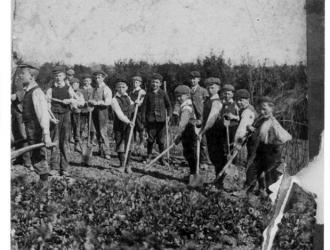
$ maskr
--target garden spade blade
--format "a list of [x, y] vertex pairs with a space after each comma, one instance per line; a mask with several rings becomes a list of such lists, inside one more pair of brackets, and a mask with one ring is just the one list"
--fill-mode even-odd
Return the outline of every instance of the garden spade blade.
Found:
[[200, 156], [200, 142], [201, 142], [198, 138], [197, 142], [196, 157], [196, 174], [192, 175], [189, 176], [189, 186], [194, 187], [202, 186], [203, 184], [203, 180], [201, 176], [199, 174]]

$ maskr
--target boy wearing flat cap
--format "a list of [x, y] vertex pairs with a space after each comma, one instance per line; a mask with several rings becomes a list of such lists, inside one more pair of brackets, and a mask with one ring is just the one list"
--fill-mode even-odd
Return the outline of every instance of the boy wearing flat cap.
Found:
[[268, 187], [278, 179], [278, 173], [277, 168], [281, 163], [281, 156], [282, 146], [288, 141], [292, 139], [292, 137], [280, 124], [273, 115], [274, 105], [275, 107], [274, 101], [269, 97], [262, 97], [259, 101], [260, 112], [261, 118], [259, 123], [249, 127], [249, 130], [254, 131], [258, 139], [258, 142], [255, 156], [251, 156], [253, 160], [252, 164], [248, 166], [247, 170], [245, 187], [247, 192], [252, 191], [259, 178], [262, 176], [263, 182], [259, 183], [259, 189], [261, 189], [263, 195], [267, 195], [271, 193]]
[[[189, 77], [190, 75], [191, 93], [191, 98], [197, 120], [201, 123], [203, 110], [204, 102], [208, 96], [208, 94], [207, 90], [199, 85], [200, 79], [201, 81], [201, 76], [199, 72], [197, 71], [191, 71]], [[203, 136], [200, 147], [201, 148], [200, 152], [201, 166], [202, 169], [206, 169], [210, 162], [209, 158], [208, 153], [206, 138], [207, 137]]]
[[[50, 124], [50, 117], [48, 111], [48, 106], [45, 94], [43, 92], [38, 85], [36, 79], [39, 73], [39, 69], [35, 66], [30, 64], [22, 64], [18, 66], [19, 72], [18, 76], [21, 81], [26, 92], [22, 102], [22, 119], [25, 126], [26, 137], [28, 145], [32, 145], [43, 141], [46, 147], [50, 146], [52, 141], [51, 141], [49, 128]], [[47, 160], [47, 151], [45, 147], [33, 150], [31, 153], [31, 160], [34, 168], [39, 175], [41, 181], [45, 181], [48, 179], [49, 171], [49, 166]]]
[[[89, 116], [89, 111], [93, 109], [92, 108], [88, 106], [88, 101], [92, 99], [93, 89], [91, 85], [92, 81], [92, 76], [88, 74], [84, 74], [82, 78], [82, 89], [80, 90], [83, 95], [84, 99], [85, 102], [83, 107], [81, 109], [81, 113], [80, 115], [81, 119], [80, 134], [82, 137], [85, 131], [87, 136], [88, 132]], [[90, 132], [90, 136], [93, 140], [94, 139], [95, 133], [95, 129], [92, 121], [91, 125]]]
[[179, 116], [179, 125], [178, 134], [173, 141], [177, 144], [182, 141], [183, 150], [183, 154], [188, 163], [190, 170], [190, 175], [196, 175], [196, 164], [197, 158], [196, 153], [197, 135], [195, 132], [195, 128], [196, 118], [195, 113], [190, 94], [191, 91], [189, 87], [184, 85], [179, 85], [174, 91], [176, 97], [180, 105]]
[[71, 127], [70, 120], [70, 105], [76, 102], [79, 98], [74, 91], [71, 86], [66, 85], [65, 81], [66, 77], [65, 68], [64, 66], [56, 66], [53, 71], [55, 78], [55, 82], [53, 86], [47, 90], [46, 94], [48, 101], [51, 105], [51, 110], [59, 123], [51, 128], [51, 135], [53, 141], [58, 141], [58, 146], [53, 148], [52, 150], [50, 162], [53, 175], [67, 175], [67, 169], [69, 165], [68, 161], [69, 143], [68, 141]]
[[65, 81], [67, 85], [70, 85], [73, 78], [74, 78], [75, 72], [74, 70], [70, 68], [70, 70], [69, 68], [66, 72], [66, 77]]
[[[239, 109], [234, 100], [234, 93], [235, 89], [233, 86], [229, 84], [225, 84], [221, 90], [223, 107], [221, 111], [222, 125], [222, 137], [221, 141], [226, 153], [227, 157], [231, 154], [228, 151], [228, 141], [227, 136], [229, 136], [229, 139], [230, 149], [232, 149], [232, 144], [234, 140], [235, 133], [239, 122]], [[229, 133], [229, 135], [226, 134]]]
[[80, 90], [79, 88], [80, 84], [79, 79], [75, 78], [72, 78], [70, 82], [72, 88], [77, 96], [78, 99], [71, 103], [71, 121], [75, 146], [75, 151], [80, 152], [82, 152], [81, 146], [80, 129], [81, 123], [80, 116], [81, 112], [81, 108], [85, 103], [83, 95]]
[[[138, 111], [134, 128], [134, 139], [137, 144], [138, 141], [138, 146], [139, 150], [137, 150], [141, 152], [144, 141], [144, 125], [142, 119], [142, 108], [141, 105], [138, 109]], [[142, 77], [140, 76], [133, 76], [132, 79], [134, 88], [130, 96], [133, 102], [135, 102], [139, 96], [140, 95], [143, 99], [146, 94], [145, 89], [144, 91], [141, 87], [142, 81]], [[139, 141], [137, 137], [137, 136], [139, 135]]]
[[[166, 128], [165, 130], [166, 122], [166, 109], [168, 114], [172, 114], [172, 110], [169, 98], [167, 94], [160, 87], [162, 83], [163, 77], [159, 74], [153, 74], [151, 84], [151, 90], [146, 95], [143, 106], [143, 121], [146, 121], [146, 128], [148, 136], [147, 145], [147, 150], [148, 158], [147, 162], [151, 161], [153, 145], [155, 141], [159, 148], [159, 152], [163, 152], [165, 148], [166, 138]], [[161, 165], [167, 164], [162, 157], [160, 160]]]
[[[244, 89], [241, 89], [236, 92], [235, 96], [237, 104], [239, 108], [239, 112], [240, 120], [238, 127], [235, 134], [234, 141], [234, 148], [240, 148], [243, 142], [249, 133], [248, 127], [252, 125], [257, 117], [257, 113], [255, 109], [250, 103], [250, 94], [248, 90]], [[254, 141], [252, 137], [250, 137], [247, 142], [247, 151], [248, 153], [247, 158], [249, 159], [252, 154], [252, 151], [254, 147], [253, 144], [253, 140]]]
[[131, 127], [134, 125], [130, 120], [134, 109], [134, 103], [131, 99], [127, 93], [127, 88], [128, 90], [127, 84], [125, 79], [120, 78], [116, 80], [116, 93], [112, 101], [111, 106], [115, 113], [113, 127], [114, 134], [116, 145], [116, 152], [118, 153], [118, 157], [120, 162], [121, 170], [129, 173], [132, 171], [128, 167], [131, 151], [131, 145], [128, 153], [128, 157], [126, 162], [126, 166], [123, 165], [125, 160], [125, 153], [128, 145], [128, 141]]
[[[22, 82], [18, 78], [18, 73], [20, 69], [20, 65], [18, 65], [15, 71], [15, 74], [12, 85], [11, 104], [11, 129], [14, 141], [15, 141], [15, 148], [19, 148], [28, 146], [28, 144], [25, 140], [27, 139], [25, 126], [24, 125], [22, 114], [23, 110], [23, 102], [25, 91]], [[21, 157], [16, 158], [15, 163], [23, 163], [26, 168], [33, 170], [31, 161], [30, 152], [25, 152]]]
[[[208, 91], [209, 95], [204, 104], [203, 117], [202, 122], [202, 126], [198, 136], [200, 141], [204, 134], [206, 135], [208, 150], [210, 159], [215, 168], [216, 177], [220, 172], [225, 164], [226, 160], [225, 156], [224, 148], [221, 143], [222, 134], [221, 127], [221, 116], [220, 116], [223, 105], [218, 94], [220, 87], [221, 82], [219, 78], [214, 77], [210, 77], [205, 80], [205, 84]], [[223, 174], [219, 184], [221, 186], [224, 178]]]
[[110, 159], [110, 149], [109, 140], [107, 132], [108, 128], [108, 122], [109, 118], [108, 109], [111, 104], [112, 98], [112, 92], [110, 88], [106, 85], [104, 81], [107, 76], [105, 72], [101, 71], [97, 71], [93, 73], [95, 79], [95, 83], [94, 85], [91, 99], [88, 102], [90, 106], [94, 107], [92, 114], [92, 119], [95, 127], [97, 140], [98, 140], [100, 153], [101, 156], [107, 158], [105, 159]]

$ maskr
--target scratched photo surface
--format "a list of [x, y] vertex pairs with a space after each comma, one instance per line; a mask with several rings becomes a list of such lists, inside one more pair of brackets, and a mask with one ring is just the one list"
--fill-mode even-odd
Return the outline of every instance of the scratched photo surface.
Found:
[[323, 249], [323, 146], [321, 134], [323, 129], [323, 60], [324, 4], [323, 0], [218, 0], [121, 0], [42, 0], [12, 0], [12, 9], [11, 178], [11, 249], [314, 249]]

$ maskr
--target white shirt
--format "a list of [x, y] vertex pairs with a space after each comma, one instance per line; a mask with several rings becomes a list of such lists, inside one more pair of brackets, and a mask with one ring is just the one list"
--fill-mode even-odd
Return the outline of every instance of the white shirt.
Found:
[[[130, 123], [130, 121], [127, 116], [123, 113], [118, 102], [116, 98], [113, 98], [111, 102], [111, 106], [113, 110], [118, 118], [120, 120], [125, 123]], [[115, 96], [121, 97], [122, 96], [128, 96], [130, 100], [131, 104], [134, 104], [126, 92], [124, 95], [121, 95], [117, 92]]]
[[276, 119], [276, 118], [272, 116], [261, 125], [259, 135], [261, 142], [265, 143], [266, 144], [272, 144], [279, 145], [283, 144], [292, 139], [292, 137], [281, 125]]
[[241, 113], [240, 122], [235, 134], [234, 141], [237, 143], [244, 138], [247, 134], [247, 127], [250, 125], [252, 125], [255, 119], [255, 113], [249, 108], [245, 108], [243, 112]]
[[[98, 88], [104, 87], [103, 88], [104, 93], [103, 91], [104, 100], [98, 101], [97, 100], [97, 105], [100, 105], [107, 106], [111, 105], [112, 97], [112, 92], [110, 88], [109, 88], [104, 82], [100, 84]], [[93, 91], [96, 91], [95, 87]]]
[[[42, 133], [45, 135], [50, 133], [49, 130], [50, 118], [48, 109], [48, 105], [46, 97], [42, 90], [38, 88], [33, 91], [32, 95], [32, 99], [35, 112], [41, 128], [42, 128]], [[26, 87], [26, 92], [38, 85], [36, 82]]]

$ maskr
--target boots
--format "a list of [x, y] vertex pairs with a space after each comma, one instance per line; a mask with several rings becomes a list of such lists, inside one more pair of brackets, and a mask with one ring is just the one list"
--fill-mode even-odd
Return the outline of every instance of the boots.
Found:
[[129, 164], [131, 153], [131, 151], [128, 152], [127, 160], [125, 168], [125, 172], [129, 174], [133, 173], [132, 172], [131, 168]]
[[151, 162], [152, 158], [153, 143], [149, 142], [147, 144], [147, 157], [146, 164], [149, 164]]
[[[160, 165], [164, 166], [168, 166], [167, 162], [165, 161], [164, 157], [161, 157], [159, 160]], [[164, 144], [160, 144], [158, 145], [159, 147], [159, 153], [163, 152], [165, 148]]]
[[123, 166], [125, 158], [125, 153], [121, 152], [119, 152], [118, 155], [119, 160], [120, 164], [119, 170], [121, 171], [119, 172], [124, 172], [125, 168], [124, 164]]

